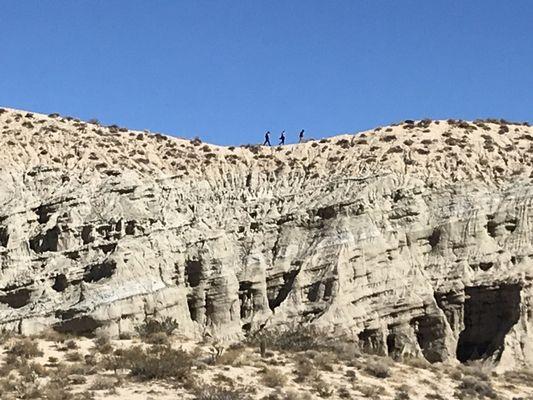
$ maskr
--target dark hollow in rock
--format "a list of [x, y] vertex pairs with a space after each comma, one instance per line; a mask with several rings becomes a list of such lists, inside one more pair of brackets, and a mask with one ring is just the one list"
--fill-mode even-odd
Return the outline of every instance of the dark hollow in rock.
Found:
[[42, 253], [48, 251], [57, 251], [58, 247], [59, 237], [60, 231], [59, 227], [55, 226], [44, 233], [37, 236], [29, 240], [30, 248], [37, 253]]
[[464, 307], [464, 330], [460, 333], [456, 354], [459, 361], [464, 362], [481, 359], [491, 359], [498, 362], [504, 349], [504, 340], [506, 335], [519, 319], [520, 313], [520, 286], [516, 284], [509, 284], [496, 287], [474, 287], [466, 288], [466, 299]]
[[[270, 309], [273, 310], [277, 307], [286, 299], [290, 292], [293, 286], [296, 277], [300, 271], [300, 269], [297, 269], [288, 271], [283, 274], [283, 282], [276, 294], [275, 288], [268, 288], [268, 300]], [[275, 297], [271, 295], [275, 293]]]
[[326, 207], [320, 208], [317, 210], [317, 214], [320, 218], [325, 219], [330, 219], [336, 216], [336, 211], [334, 207], [332, 206], [328, 206]]
[[4, 247], [8, 247], [7, 246], [9, 239], [9, 235], [7, 229], [8, 228], [4, 226], [0, 226], [0, 246]]
[[88, 225], [87, 225], [83, 227], [81, 232], [81, 236], [83, 243], [84, 244], [88, 244], [94, 241], [93, 230], [92, 226]]
[[28, 304], [30, 299], [31, 291], [27, 289], [18, 289], [20, 290], [15, 290], [0, 296], [0, 303], [6, 304], [13, 308], [21, 308]]
[[385, 349], [385, 343], [384, 336], [382, 331], [377, 329], [365, 329], [358, 334], [359, 346], [364, 352], [369, 354], [384, 355], [386, 354]]
[[61, 333], [69, 333], [77, 335], [90, 335], [98, 328], [103, 324], [97, 321], [93, 318], [89, 316], [80, 316], [80, 317], [72, 319], [57, 323], [53, 327], [54, 330]]
[[202, 275], [202, 265], [201, 261], [195, 260], [187, 260], [185, 267], [185, 277], [187, 282], [190, 287], [196, 287], [200, 284]]
[[433, 251], [435, 249], [440, 241], [441, 235], [441, 231], [438, 229], [434, 229], [432, 233], [429, 237], [428, 240], [430, 245]]
[[55, 211], [54, 210], [51, 206], [47, 205], [40, 205], [40, 206], [32, 210], [37, 214], [38, 218], [38, 222], [41, 224], [46, 224], [50, 219], [51, 214]]
[[239, 283], [240, 316], [244, 320], [253, 316], [253, 313], [256, 308], [256, 297], [261, 293], [260, 289], [254, 287], [254, 282], [247, 281], [243, 281]]
[[88, 282], [97, 282], [103, 279], [111, 277], [116, 269], [116, 261], [106, 261], [99, 264], [94, 264], [90, 266], [88, 271], [84, 274], [83, 281]]
[[52, 287], [55, 291], [60, 292], [64, 291], [67, 287], [68, 285], [68, 281], [65, 275], [63, 274], [58, 274], [54, 279], [54, 283]]
[[429, 362], [441, 362], [445, 361], [448, 355], [446, 348], [446, 325], [444, 317], [440, 315], [430, 314], [418, 317], [414, 321], [416, 328], [416, 338], [424, 356]]

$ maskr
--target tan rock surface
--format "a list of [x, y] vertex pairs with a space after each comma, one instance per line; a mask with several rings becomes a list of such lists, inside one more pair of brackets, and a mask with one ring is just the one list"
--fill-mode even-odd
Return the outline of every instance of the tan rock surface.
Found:
[[533, 128], [521, 124], [444, 121], [417, 121], [372, 131], [282, 147], [222, 147], [168, 137], [6, 109], [0, 116], [0, 325], [27, 334], [51, 326], [60, 331], [85, 332], [104, 329], [114, 335], [130, 332], [148, 316], [176, 318], [181, 333], [195, 338], [205, 334], [231, 338], [269, 326], [306, 322], [357, 337], [362, 347], [393, 356], [423, 354], [429, 361], [491, 359], [508, 366], [533, 363], [531, 202], [533, 198], [531, 181]]

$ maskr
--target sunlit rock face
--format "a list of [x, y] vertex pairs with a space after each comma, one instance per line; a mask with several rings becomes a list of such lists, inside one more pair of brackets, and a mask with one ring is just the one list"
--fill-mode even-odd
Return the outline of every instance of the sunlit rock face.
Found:
[[169, 316], [177, 320], [181, 334], [198, 337], [206, 333], [232, 339], [268, 327], [310, 322], [333, 334], [352, 336], [364, 350], [394, 356], [422, 356], [432, 362], [451, 360], [492, 360], [508, 366], [533, 364], [532, 249], [532, 200], [530, 144], [533, 128], [505, 123], [411, 122], [389, 128], [277, 148], [226, 148], [151, 134], [89, 124], [72, 119], [8, 110], [0, 114], [0, 325], [26, 334], [49, 328], [82, 334], [105, 330], [114, 335], [131, 332], [147, 318]]

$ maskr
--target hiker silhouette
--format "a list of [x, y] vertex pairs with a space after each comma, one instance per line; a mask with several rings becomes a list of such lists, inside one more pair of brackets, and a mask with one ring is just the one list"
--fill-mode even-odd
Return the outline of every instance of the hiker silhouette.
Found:
[[303, 142], [304, 132], [304, 131], [303, 128], [299, 134], [299, 143], [302, 143]]
[[280, 139], [279, 145], [284, 145], [285, 143], [285, 131], [282, 131], [279, 139]]
[[263, 144], [264, 145], [266, 145], [271, 146], [270, 139], [270, 131], [267, 131], [265, 134], [265, 140]]

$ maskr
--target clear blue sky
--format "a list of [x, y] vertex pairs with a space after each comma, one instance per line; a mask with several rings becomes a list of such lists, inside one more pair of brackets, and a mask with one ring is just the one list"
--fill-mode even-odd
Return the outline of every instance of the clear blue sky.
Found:
[[56, 112], [85, 119], [96, 118], [104, 123], [162, 132], [187, 137], [200, 136], [203, 140], [221, 144], [237, 144], [261, 141], [264, 131], [268, 129], [276, 135], [284, 128], [292, 141], [302, 127], [314, 138], [346, 132], [354, 132], [406, 119], [502, 117], [512, 120], [533, 120], [533, 0], [403, 0], [209, 0], [123, 0], [1, 0], [0, 5], [0, 105], [47, 113]]

